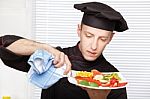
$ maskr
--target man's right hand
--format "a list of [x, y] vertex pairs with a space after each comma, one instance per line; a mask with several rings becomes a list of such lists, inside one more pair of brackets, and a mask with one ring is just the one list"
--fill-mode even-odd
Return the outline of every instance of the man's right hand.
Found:
[[66, 65], [66, 69], [64, 73], [65, 74], [69, 73], [69, 72], [71, 69], [71, 63], [67, 55], [66, 55], [62, 52], [54, 48], [51, 48], [50, 53], [52, 53], [54, 55], [54, 59], [53, 64], [58, 68], [64, 65], [65, 63]]

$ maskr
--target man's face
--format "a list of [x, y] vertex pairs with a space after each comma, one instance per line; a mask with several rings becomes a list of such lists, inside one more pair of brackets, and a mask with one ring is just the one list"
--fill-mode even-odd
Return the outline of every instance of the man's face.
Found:
[[101, 54], [103, 51], [105, 47], [111, 40], [113, 36], [113, 35], [112, 31], [108, 31], [104, 30], [91, 27], [86, 25], [82, 25], [82, 29], [80, 25], [79, 24], [78, 29], [78, 34], [80, 38], [79, 48], [84, 58], [89, 61], [93, 61], [97, 59]]

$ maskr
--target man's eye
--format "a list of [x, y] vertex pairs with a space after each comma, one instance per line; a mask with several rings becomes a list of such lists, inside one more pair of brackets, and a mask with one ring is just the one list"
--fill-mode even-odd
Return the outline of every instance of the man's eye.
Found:
[[101, 38], [102, 41], [106, 41], [108, 39], [106, 38]]
[[86, 34], [86, 37], [92, 37], [92, 35], [90, 34]]

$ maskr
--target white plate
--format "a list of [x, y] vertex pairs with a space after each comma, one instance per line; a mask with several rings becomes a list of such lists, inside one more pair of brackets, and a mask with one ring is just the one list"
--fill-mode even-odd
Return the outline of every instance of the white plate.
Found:
[[[125, 86], [117, 87], [101, 87], [103, 86], [95, 87], [82, 85], [77, 83], [76, 79], [74, 78], [76, 74], [76, 72], [77, 72], [79, 71], [74, 71], [73, 69], [72, 73], [72, 77], [68, 77], [68, 81], [71, 83], [81, 87], [84, 87], [92, 89], [116, 89], [125, 88], [127, 84]], [[117, 72], [120, 78], [121, 78], [121, 82], [127, 82], [123, 76], [122, 76], [120, 72]], [[104, 72], [106, 73], [102, 73], [105, 74], [109, 74], [113, 72]]]

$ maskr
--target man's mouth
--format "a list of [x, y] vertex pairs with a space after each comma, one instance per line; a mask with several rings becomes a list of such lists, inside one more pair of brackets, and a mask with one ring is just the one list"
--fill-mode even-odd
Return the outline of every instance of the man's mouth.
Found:
[[90, 56], [95, 56], [97, 53], [96, 52], [88, 51], [86, 52], [88, 52]]

